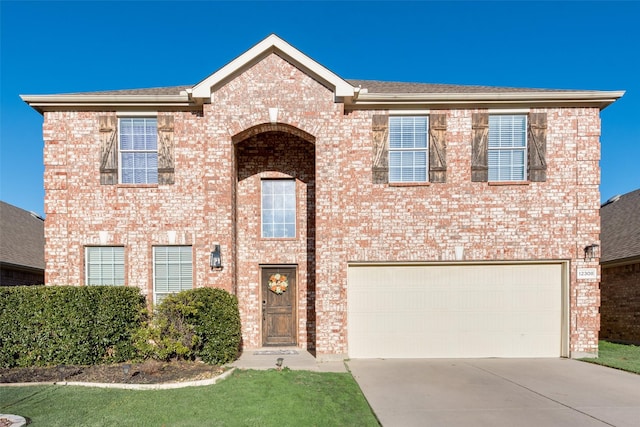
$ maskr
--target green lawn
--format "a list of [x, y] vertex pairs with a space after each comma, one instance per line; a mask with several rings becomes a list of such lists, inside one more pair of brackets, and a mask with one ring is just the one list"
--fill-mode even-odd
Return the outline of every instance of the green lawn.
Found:
[[599, 354], [598, 358], [583, 359], [581, 360], [602, 365], [640, 374], [640, 346], [628, 345], [611, 343], [606, 341], [599, 341]]
[[306, 426], [379, 426], [355, 380], [347, 373], [321, 373], [285, 370], [281, 371], [238, 370], [231, 376], [215, 385], [170, 390], [139, 391], [66, 386], [0, 387], [0, 413], [16, 414], [30, 419], [33, 425], [60, 426], [80, 425], [85, 426]]

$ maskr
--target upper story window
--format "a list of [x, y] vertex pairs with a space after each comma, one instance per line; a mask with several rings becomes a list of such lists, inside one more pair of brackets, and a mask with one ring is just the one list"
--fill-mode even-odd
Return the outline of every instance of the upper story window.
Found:
[[526, 180], [527, 172], [527, 115], [489, 115], [488, 153], [488, 181], [522, 181]]
[[295, 238], [296, 234], [296, 187], [294, 179], [271, 179], [267, 180], [262, 180], [261, 204], [262, 212], [262, 237], [267, 238]]
[[154, 184], [158, 183], [158, 143], [157, 118], [119, 118], [119, 149], [121, 160], [120, 165], [120, 182], [126, 184]]
[[86, 280], [87, 285], [125, 285], [124, 252], [124, 247], [116, 247], [104, 246], [102, 247], [86, 247], [85, 254]]
[[428, 117], [393, 116], [389, 118], [389, 139], [388, 143], [389, 151], [389, 182], [426, 182], [428, 169]]

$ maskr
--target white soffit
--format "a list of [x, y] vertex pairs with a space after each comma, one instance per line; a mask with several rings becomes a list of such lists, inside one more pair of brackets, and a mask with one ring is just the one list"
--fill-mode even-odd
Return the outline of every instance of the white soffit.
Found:
[[214, 88], [253, 64], [270, 53], [275, 53], [291, 62], [321, 82], [334, 90], [336, 97], [354, 97], [355, 88], [340, 77], [301, 52], [274, 34], [272, 34], [207, 78], [193, 87], [192, 95], [196, 98], [209, 98]]

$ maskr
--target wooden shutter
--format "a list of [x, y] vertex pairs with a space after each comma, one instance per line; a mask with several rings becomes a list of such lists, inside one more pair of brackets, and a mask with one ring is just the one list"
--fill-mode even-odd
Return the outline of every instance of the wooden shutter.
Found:
[[442, 183], [446, 182], [446, 114], [430, 114], [429, 119], [429, 182]]
[[489, 117], [487, 113], [474, 113], [472, 116], [472, 129], [473, 133], [472, 148], [471, 180], [475, 182], [484, 182], [488, 181], [488, 157], [487, 153], [488, 149], [488, 138], [489, 126], [488, 119]]
[[372, 120], [373, 148], [373, 163], [372, 167], [373, 183], [377, 184], [388, 183], [388, 123], [389, 115], [373, 115]]
[[100, 164], [100, 185], [113, 185], [118, 183], [118, 146], [117, 128], [118, 120], [115, 115], [104, 115], [98, 117], [99, 121], [99, 127], [101, 147]]
[[158, 184], [174, 184], [174, 117], [171, 115], [162, 115], [157, 117], [158, 133]]
[[528, 117], [528, 173], [530, 181], [538, 182], [542, 182], [546, 181], [546, 171], [547, 167], [546, 158], [546, 143], [547, 117], [546, 113], [530, 113]]

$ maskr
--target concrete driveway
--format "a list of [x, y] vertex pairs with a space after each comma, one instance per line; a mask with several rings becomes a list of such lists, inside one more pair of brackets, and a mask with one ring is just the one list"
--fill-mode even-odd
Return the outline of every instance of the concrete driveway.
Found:
[[564, 359], [353, 359], [346, 363], [361, 388], [383, 427], [405, 426], [492, 426], [581, 426], [640, 426], [640, 375], [633, 374], [574, 360]]

